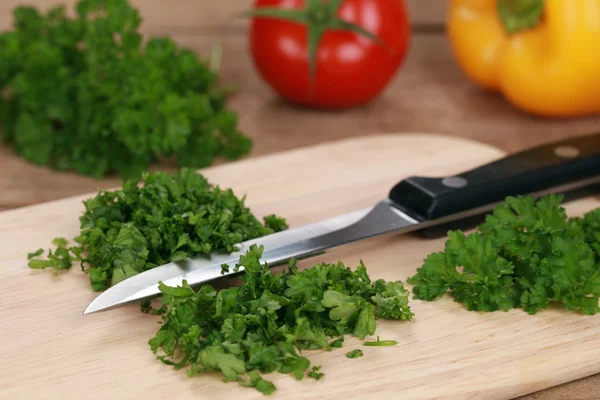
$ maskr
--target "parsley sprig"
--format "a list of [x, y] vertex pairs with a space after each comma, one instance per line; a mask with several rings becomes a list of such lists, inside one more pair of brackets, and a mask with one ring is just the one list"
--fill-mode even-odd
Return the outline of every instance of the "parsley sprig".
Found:
[[29, 162], [97, 177], [115, 173], [124, 178], [138, 178], [153, 162], [167, 158], [176, 160], [179, 165], [196, 168], [210, 166], [217, 157], [236, 159], [250, 152], [252, 141], [238, 131], [238, 115], [225, 107], [227, 89], [218, 84], [218, 74], [192, 50], [179, 48], [169, 37], [150, 37], [143, 41], [139, 29], [142, 20], [138, 11], [125, 0], [78, 0], [75, 18], [69, 18], [63, 5], [53, 8], [45, 14], [28, 5], [14, 8], [14, 30], [0, 34], [0, 122], [2, 139], [14, 147], [15, 151]]
[[408, 303], [408, 292], [400, 282], [371, 281], [363, 262], [354, 271], [340, 263], [334, 264], [321, 263], [300, 271], [292, 259], [288, 269], [279, 274], [273, 274], [266, 264], [259, 262], [264, 248], [253, 246], [239, 259], [238, 266], [244, 266], [243, 285], [218, 291], [210, 285], [203, 285], [197, 293], [184, 282], [180, 287], [159, 286], [162, 293], [162, 306], [153, 312], [162, 315], [163, 324], [149, 345], [162, 361], [178, 369], [187, 368], [190, 376], [212, 371], [220, 371], [226, 382], [235, 381], [269, 395], [276, 387], [262, 376], [277, 371], [301, 379], [306, 375], [315, 379], [324, 377], [318, 366], [310, 369], [310, 360], [303, 355], [303, 350], [324, 349], [329, 351], [342, 346], [344, 334], [350, 334], [361, 339], [376, 332], [376, 318], [410, 320], [413, 316]]
[[407, 283], [414, 285], [413, 291], [416, 299], [433, 300], [442, 296], [449, 291], [456, 301], [465, 304], [468, 310], [484, 311], [507, 310], [520, 307], [532, 315], [553, 303], [562, 303], [567, 309], [591, 315], [600, 311], [598, 304], [600, 293], [600, 209], [592, 210], [581, 218], [568, 218], [561, 204], [564, 197], [560, 195], [548, 195], [538, 200], [531, 196], [509, 197], [504, 204], [499, 205], [474, 232], [469, 234], [459, 231], [450, 231], [444, 251], [430, 254], [414, 276], [408, 279]]
[[60, 238], [54, 240], [55, 250], [50, 250], [45, 260], [40, 258], [43, 252], [39, 251], [29, 254], [29, 267], [38, 269], [53, 268], [57, 271], [70, 268], [73, 261], [79, 260], [89, 274], [92, 288], [99, 291], [146, 270], [174, 261], [201, 254], [216, 252], [230, 253], [236, 249], [235, 245], [244, 241], [264, 236], [288, 228], [285, 219], [270, 214], [264, 218], [264, 224], [259, 221], [244, 204], [245, 198], [237, 198], [232, 190], [213, 185], [202, 175], [191, 169], [183, 168], [172, 175], [162, 172], [144, 173], [141, 186], [134, 179], [125, 181], [122, 188], [114, 191], [100, 190], [96, 196], [84, 201], [85, 211], [80, 217], [80, 235], [75, 238], [76, 245], [69, 247], [66, 239]]

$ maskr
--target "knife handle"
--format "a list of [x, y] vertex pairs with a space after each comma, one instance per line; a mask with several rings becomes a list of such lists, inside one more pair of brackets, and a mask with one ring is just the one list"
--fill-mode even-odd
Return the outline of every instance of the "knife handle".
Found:
[[422, 177], [411, 177], [403, 180], [393, 187], [389, 194], [390, 200], [404, 212], [421, 221], [433, 220], [454, 214], [480, 208], [488, 208], [502, 201], [508, 196], [545, 194], [579, 188], [587, 184], [597, 183], [594, 178], [600, 178], [600, 133], [596, 133], [541, 145], [519, 152], [454, 176], [440, 178]]

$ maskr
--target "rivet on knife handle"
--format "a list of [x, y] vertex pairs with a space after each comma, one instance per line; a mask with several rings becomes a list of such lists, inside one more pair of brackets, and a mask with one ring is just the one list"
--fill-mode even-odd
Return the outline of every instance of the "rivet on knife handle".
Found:
[[594, 183], [600, 174], [600, 133], [545, 144], [519, 152], [455, 176], [439, 178], [421, 177], [413, 177], [405, 179], [392, 188], [389, 194], [390, 199], [406, 213], [421, 221], [431, 220], [501, 202], [508, 196], [547, 193], [573, 189]]

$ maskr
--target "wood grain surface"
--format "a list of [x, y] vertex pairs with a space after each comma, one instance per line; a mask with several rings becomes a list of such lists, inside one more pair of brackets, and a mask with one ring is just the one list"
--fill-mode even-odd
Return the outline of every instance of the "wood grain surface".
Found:
[[[24, 255], [33, 249], [46, 246], [57, 234], [69, 238], [77, 235], [82, 196], [0, 213], [0, 277], [5, 287], [0, 293], [3, 352], [2, 362], [7, 367], [0, 376], [0, 399], [60, 399], [67, 397], [86, 399], [187, 399], [264, 398], [261, 394], [234, 384], [225, 384], [213, 374], [191, 379], [154, 359], [146, 341], [158, 330], [157, 317], [140, 313], [138, 305], [130, 305], [107, 312], [83, 316], [82, 311], [95, 296], [84, 274], [77, 269], [55, 276], [51, 272], [29, 270]], [[301, 380], [278, 374], [269, 375], [278, 388], [273, 399], [335, 399], [346, 397], [357, 399], [506, 399], [600, 372], [597, 354], [600, 349], [600, 316], [584, 316], [556, 307], [531, 316], [519, 310], [490, 313], [470, 312], [447, 297], [434, 302], [410, 301], [415, 317], [411, 322], [379, 321], [376, 335], [400, 342], [396, 347], [364, 349], [364, 357], [353, 361], [344, 357], [347, 351], [362, 347], [358, 339], [348, 337], [342, 350], [307, 352], [312, 362], [321, 365], [326, 377], [321, 381]], [[247, 204], [259, 216], [274, 212], [286, 216], [293, 227], [375, 204], [399, 180], [413, 174], [440, 176], [461, 172], [502, 156], [502, 151], [476, 142], [428, 134], [405, 134], [360, 138], [223, 165], [202, 171], [211, 180], [247, 196]], [[318, 261], [342, 261], [354, 267], [363, 259], [373, 279], [404, 280], [413, 273], [428, 253], [442, 249], [445, 239], [424, 239], [412, 234], [372, 239], [344, 246], [300, 263], [301, 268]], [[597, 198], [585, 198], [567, 205], [570, 215], [578, 215], [600, 204]]]
[[[469, 138], [493, 145], [506, 151], [514, 151], [547, 141], [600, 129], [600, 117], [560, 120], [541, 119], [522, 113], [504, 101], [500, 96], [482, 91], [466, 79], [453, 60], [443, 29], [444, 17], [448, 2], [444, 0], [407, 0], [413, 26], [413, 36], [407, 60], [396, 78], [380, 98], [366, 107], [342, 112], [329, 113], [293, 107], [278, 99], [259, 78], [253, 67], [247, 47], [247, 22], [233, 16], [251, 5], [252, 0], [230, 0], [217, 2], [210, 0], [133, 0], [144, 19], [142, 30], [146, 35], [169, 35], [181, 44], [207, 55], [216, 43], [224, 44], [222, 68], [223, 80], [236, 85], [240, 89], [229, 104], [240, 114], [241, 126], [244, 132], [255, 139], [255, 146], [249, 158], [343, 138], [413, 130], [439, 133], [443, 135]], [[0, 210], [16, 208], [89, 192], [98, 187], [112, 187], [119, 183], [118, 179], [95, 180], [67, 173], [59, 173], [31, 165], [14, 155], [10, 149], [0, 146]], [[600, 383], [599, 375], [523, 397], [528, 400], [596, 399]], [[72, 5], [76, 0], [1, 0], [0, 5], [0, 32], [11, 27], [13, 6], [27, 4], [46, 8], [60, 3]]]

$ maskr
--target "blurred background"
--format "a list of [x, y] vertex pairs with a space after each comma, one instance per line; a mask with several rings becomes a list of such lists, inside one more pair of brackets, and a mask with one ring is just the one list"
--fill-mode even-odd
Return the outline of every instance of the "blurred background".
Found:
[[[236, 14], [251, 9], [254, 2], [250, 0], [174, 0], [132, 0], [131, 4], [139, 9], [142, 19], [141, 32], [145, 35], [168, 36], [182, 46], [191, 49], [207, 59], [217, 44], [223, 46], [219, 69], [222, 80], [236, 88], [227, 105], [238, 113], [240, 130], [255, 141], [250, 157], [349, 137], [407, 132], [424, 132], [465, 137], [491, 144], [507, 151], [515, 151], [531, 145], [600, 129], [600, 119], [596, 116], [564, 118], [547, 118], [529, 114], [509, 103], [499, 94], [486, 91], [466, 77], [454, 58], [445, 27], [449, 2], [442, 0], [409, 0], [405, 2], [409, 15], [411, 36], [405, 60], [391, 82], [375, 100], [363, 106], [335, 111], [295, 106], [281, 99], [265, 82], [254, 67], [249, 47], [249, 20]], [[5, 146], [0, 148], [0, 209], [6, 209], [92, 191], [99, 185], [97, 180], [65, 172], [59, 173], [25, 162]], [[14, 7], [24, 4], [38, 6], [43, 10], [58, 4], [68, 5], [70, 13], [75, 0], [27, 0], [1, 0], [0, 5], [0, 32], [12, 29]], [[102, 185], [116, 185], [120, 179], [114, 177], [103, 180]]]

